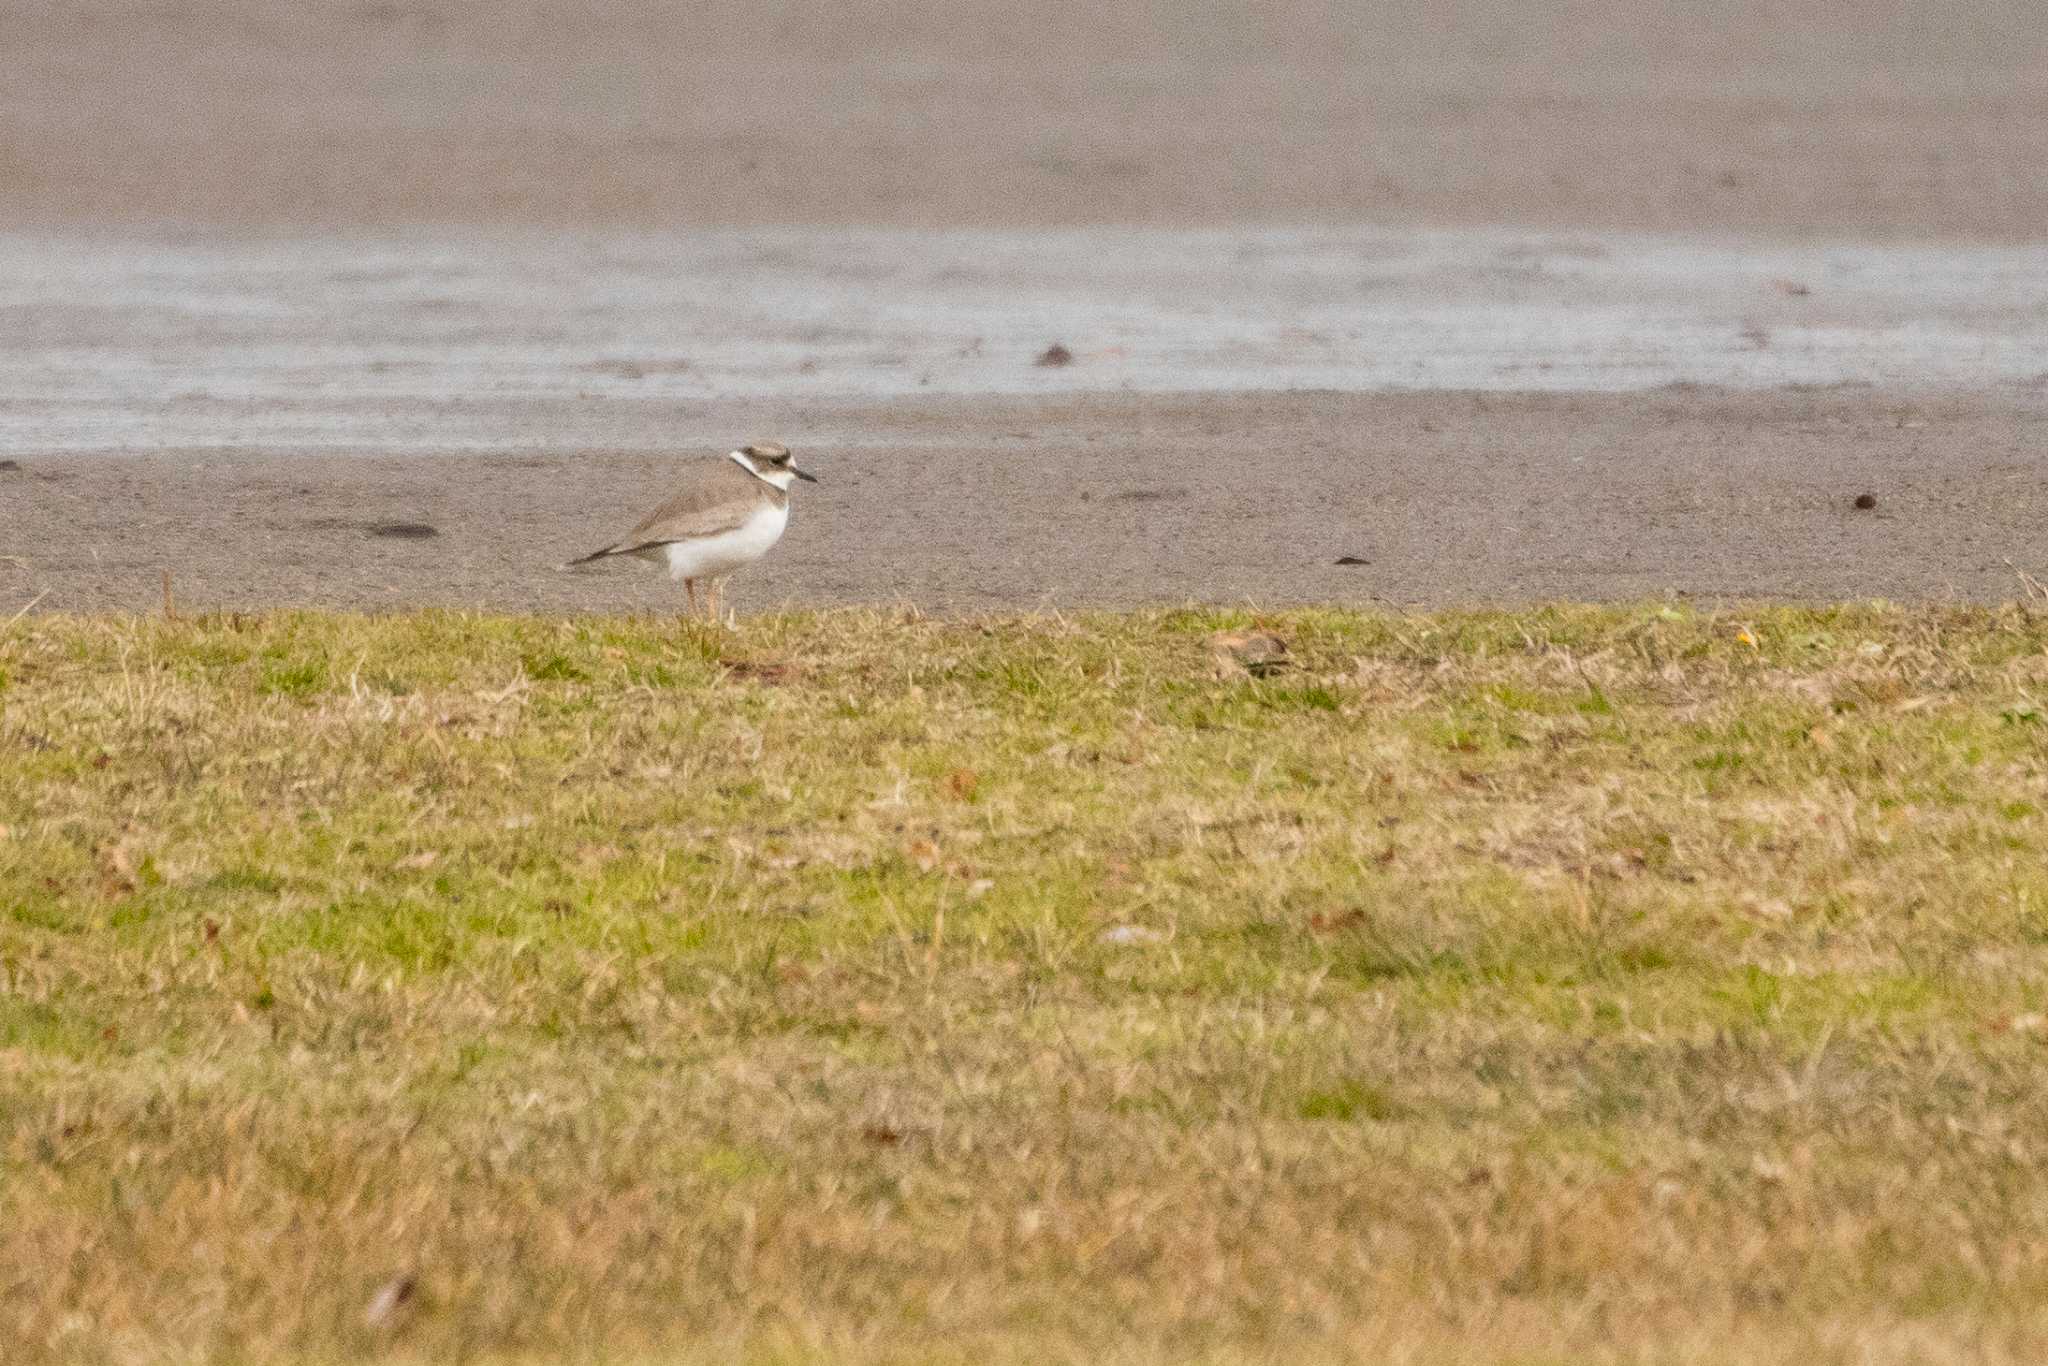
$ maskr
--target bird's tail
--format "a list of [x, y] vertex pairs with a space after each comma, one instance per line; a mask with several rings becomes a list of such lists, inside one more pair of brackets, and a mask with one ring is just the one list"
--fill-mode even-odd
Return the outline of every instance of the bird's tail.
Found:
[[565, 562], [556, 568], [566, 570], [612, 556], [618, 553], [615, 548], [608, 547]]

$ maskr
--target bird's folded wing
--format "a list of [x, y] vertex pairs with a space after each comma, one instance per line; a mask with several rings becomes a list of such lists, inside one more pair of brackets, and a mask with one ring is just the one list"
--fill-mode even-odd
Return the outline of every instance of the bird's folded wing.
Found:
[[759, 508], [759, 499], [751, 495], [736, 497], [724, 491], [708, 498], [702, 491], [678, 495], [659, 507], [623, 538], [607, 550], [612, 554], [624, 554], [678, 541], [708, 537], [740, 529]]

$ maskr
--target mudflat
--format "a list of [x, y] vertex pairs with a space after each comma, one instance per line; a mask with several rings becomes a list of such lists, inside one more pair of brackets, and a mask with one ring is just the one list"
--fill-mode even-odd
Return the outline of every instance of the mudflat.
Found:
[[393, 0], [330, 6], [280, 0], [10, 0], [0, 95], [0, 222], [258, 225], [441, 223], [652, 227], [778, 223], [1034, 227], [1110, 223], [1455, 222], [1705, 231], [2035, 239], [2048, 214], [2048, 31], [2033, 0], [1979, 0], [1966, 14], [1881, 0], [1795, 6], [1775, 0], [1634, 0], [1591, 7], [1571, 0], [1425, 0], [1409, 5], [1333, 5], [1306, 0], [1099, 5], [1077, 0], [867, 0], [796, 6], [653, 0]]
[[[823, 482], [799, 488], [789, 532], [771, 557], [733, 580], [738, 607], [890, 602], [954, 612], [1172, 601], [1444, 604], [1687, 594], [1708, 598], [2020, 599], [2048, 561], [2048, 396], [2036, 390], [1916, 398], [1863, 387], [1747, 393], [1679, 388], [1639, 394], [1517, 395], [1277, 393], [964, 397], [856, 402], [677, 405], [667, 418], [678, 431], [767, 430], [788, 439]], [[23, 457], [0, 477], [7, 518], [0, 573], [4, 602], [74, 610], [155, 607], [166, 568], [184, 609], [295, 604], [378, 608], [427, 603], [532, 611], [657, 612], [680, 608], [681, 591], [647, 565], [564, 572], [554, 566], [613, 537], [664, 496], [678, 459], [716, 457], [709, 443], [673, 452], [518, 442], [500, 452], [362, 456], [184, 448], [117, 457], [94, 453]], [[573, 401], [507, 400], [495, 410], [505, 432], [565, 430]]]

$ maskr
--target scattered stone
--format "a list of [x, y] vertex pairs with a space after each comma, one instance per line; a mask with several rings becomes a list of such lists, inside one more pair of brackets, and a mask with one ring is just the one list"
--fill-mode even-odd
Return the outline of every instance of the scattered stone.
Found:
[[1877, 506], [1877, 499], [1875, 495], [1870, 493], [1865, 493], [1857, 496], [1854, 500], [1854, 507], [1859, 510], [1871, 510]]
[[417, 1284], [411, 1275], [402, 1275], [385, 1283], [372, 1296], [365, 1310], [364, 1319], [366, 1326], [373, 1329], [379, 1328], [391, 1321], [395, 1314], [413, 1300]]
[[430, 524], [421, 523], [400, 522], [373, 524], [369, 529], [373, 536], [392, 539], [415, 540], [435, 538], [440, 535], [438, 529]]
[[8, 473], [19, 472], [22, 467], [19, 461], [12, 459], [0, 459], [0, 473]]
[[1074, 355], [1065, 345], [1056, 342], [1050, 346], [1036, 358], [1035, 364], [1040, 367], [1064, 367], [1074, 362]]
[[1348, 555], [1337, 557], [1334, 563], [1340, 566], [1360, 566], [1369, 565], [1373, 562], [1369, 559]]
[[1220, 675], [1228, 676], [1239, 672], [1262, 677], [1285, 670], [1289, 664], [1289, 651], [1285, 641], [1272, 633], [1223, 631], [1213, 635], [1208, 642]]

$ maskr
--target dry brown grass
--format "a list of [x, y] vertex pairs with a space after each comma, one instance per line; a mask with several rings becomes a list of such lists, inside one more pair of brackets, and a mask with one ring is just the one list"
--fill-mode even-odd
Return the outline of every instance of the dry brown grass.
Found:
[[[1794, 1362], [2033, 1361], [2048, 1357], [2047, 1067], [2048, 618], [2022, 611], [1856, 608], [1719, 615], [1655, 608], [1432, 616], [1188, 613], [937, 623], [858, 613], [756, 620], [735, 638], [635, 622], [293, 615], [180, 622], [23, 618], [0, 636], [0, 1361], [61, 1362], [728, 1360]], [[1217, 668], [1210, 633], [1255, 625], [1288, 641], [1290, 668], [1259, 678]]]

